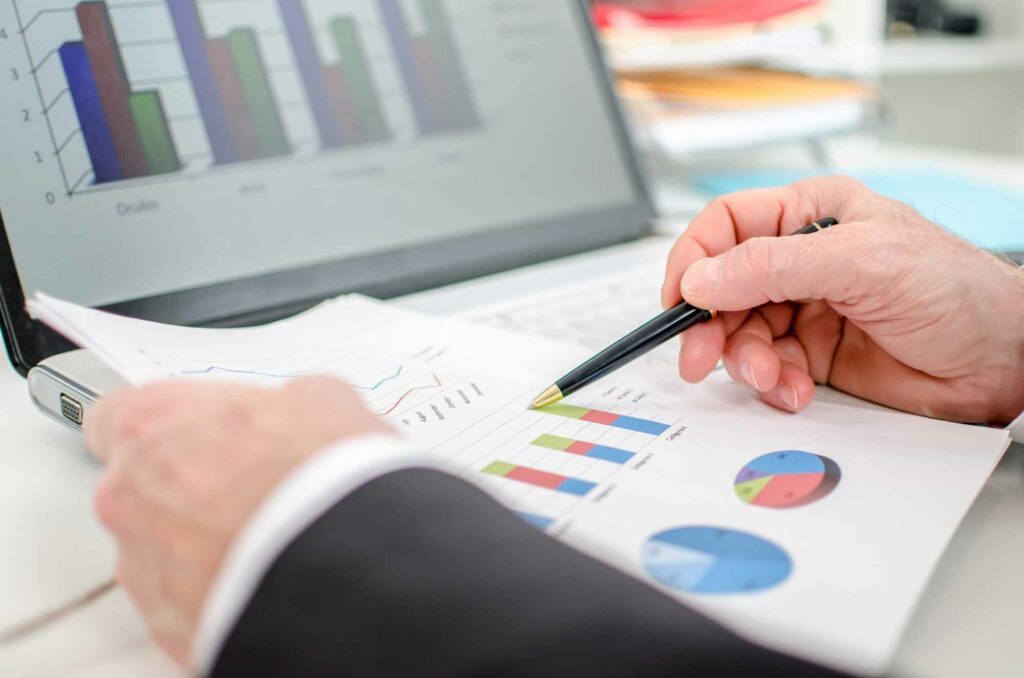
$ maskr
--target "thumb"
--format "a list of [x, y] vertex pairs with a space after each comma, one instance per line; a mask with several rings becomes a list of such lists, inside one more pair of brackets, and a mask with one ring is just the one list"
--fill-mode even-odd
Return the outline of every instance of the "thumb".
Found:
[[859, 258], [850, 248], [859, 246], [848, 236], [851, 224], [846, 224], [820, 233], [781, 237], [763, 237], [750, 239], [719, 256], [696, 261], [685, 273], [681, 282], [681, 292], [686, 301], [701, 308], [723, 311], [737, 311], [751, 309], [767, 303], [816, 299], [844, 301], [859, 290], [865, 281], [858, 264]]

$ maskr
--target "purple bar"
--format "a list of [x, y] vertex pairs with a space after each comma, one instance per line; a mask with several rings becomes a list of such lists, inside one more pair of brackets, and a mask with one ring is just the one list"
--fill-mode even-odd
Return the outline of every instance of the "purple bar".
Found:
[[335, 116], [333, 103], [329, 93], [324, 70], [314, 42], [313, 33], [303, 7], [301, 0], [278, 0], [278, 4], [293, 51], [296, 62], [306, 90], [307, 96], [320, 136], [323, 147], [328, 148], [342, 145], [346, 140], [343, 136]]
[[97, 85], [83, 42], [69, 42], [60, 47], [59, 51], [72, 99], [79, 121], [93, 168], [95, 185], [123, 179], [122, 172], [108, 121], [104, 113]]
[[221, 101], [224, 109], [237, 153], [241, 160], [250, 160], [262, 157], [262, 147], [260, 138], [252, 118], [237, 69], [227, 40], [223, 38], [208, 39], [206, 49], [212, 72], [217, 83]]
[[195, 0], [166, 0], [193, 87], [216, 164], [224, 164], [238, 161], [239, 155], [234, 144], [230, 126], [220, 98], [218, 88], [206, 50], [206, 37]]
[[413, 40], [408, 30], [402, 9], [397, 0], [379, 0], [380, 9], [410, 98], [419, 129], [422, 134], [428, 134], [439, 130], [440, 126], [434, 114], [426, 85], [426, 79], [417, 56]]

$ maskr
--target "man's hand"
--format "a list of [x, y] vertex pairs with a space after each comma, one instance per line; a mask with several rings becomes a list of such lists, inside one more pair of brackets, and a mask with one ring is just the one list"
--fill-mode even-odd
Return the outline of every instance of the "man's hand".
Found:
[[[811, 402], [815, 383], [828, 384], [852, 394], [903, 410], [956, 421], [1008, 423], [1024, 409], [1024, 275], [1015, 267], [947, 233], [901, 203], [876, 195], [855, 180], [837, 177], [807, 180], [789, 187], [748, 191], [719, 198], [705, 209], [676, 244], [669, 259], [662, 301], [667, 307], [684, 299], [699, 307], [727, 312], [721, 318], [687, 332], [680, 358], [680, 375], [689, 382], [701, 381], [722, 357], [732, 378], [756, 389], [764, 401], [787, 411], [799, 411]], [[817, 234], [785, 237], [820, 217], [836, 217], [841, 224]]]
[[141, 611], [159, 645], [184, 666], [207, 592], [231, 543], [257, 505], [292, 469], [336, 441], [362, 434], [385, 431], [386, 427], [364, 407], [355, 392], [340, 382], [325, 378], [296, 381], [276, 391], [236, 386], [172, 383], [121, 392], [100, 402], [86, 423], [87, 444], [108, 466], [95, 496], [98, 514], [117, 539], [119, 550], [118, 579]]

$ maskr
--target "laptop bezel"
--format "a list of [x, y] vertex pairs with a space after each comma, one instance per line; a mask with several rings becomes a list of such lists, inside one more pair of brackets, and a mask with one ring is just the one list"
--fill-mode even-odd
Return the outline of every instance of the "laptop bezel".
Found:
[[[601, 84], [601, 94], [611, 121], [616, 145], [633, 189], [633, 202], [609, 209], [552, 218], [540, 222], [511, 224], [484, 232], [377, 253], [318, 264], [114, 304], [103, 310], [172, 324], [233, 326], [262, 322], [292, 314], [325, 299], [352, 291], [380, 298], [393, 297], [632, 240], [650, 234], [655, 214], [621, 106], [615, 93], [613, 77], [605, 63], [599, 41], [585, 0], [569, 0], [576, 8], [590, 62]], [[23, 288], [0, 208], [0, 319], [10, 362], [23, 375], [44, 359], [76, 347], [27, 315]]]

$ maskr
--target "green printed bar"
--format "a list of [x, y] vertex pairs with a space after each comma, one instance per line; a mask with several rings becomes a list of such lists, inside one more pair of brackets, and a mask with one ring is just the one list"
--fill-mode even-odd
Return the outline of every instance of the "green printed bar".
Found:
[[540, 447], [557, 451], [567, 451], [576, 441], [566, 438], [549, 434], [543, 434], [531, 443], [533, 446]]
[[331, 21], [330, 27], [352, 95], [357, 116], [361, 125], [363, 141], [379, 141], [388, 139], [391, 135], [386, 124], [378, 92], [368, 65], [358, 29], [352, 18], [337, 18]]
[[144, 155], [149, 168], [149, 173], [153, 175], [171, 173], [181, 170], [181, 163], [176, 150], [159, 93], [155, 89], [133, 93], [129, 97], [129, 105], [134, 122], [140, 136]]
[[262, 157], [276, 157], [290, 154], [292, 150], [289, 144], [254, 32], [250, 29], [235, 29], [228, 33], [226, 40], [241, 83], [242, 91], [259, 141]]
[[562, 403], [558, 403], [541, 408], [539, 411], [548, 414], [574, 419], [581, 419], [587, 415], [590, 411], [589, 409], [570, 405]]
[[496, 476], [505, 477], [517, 468], [516, 465], [500, 461], [494, 461], [483, 469], [483, 473]]

